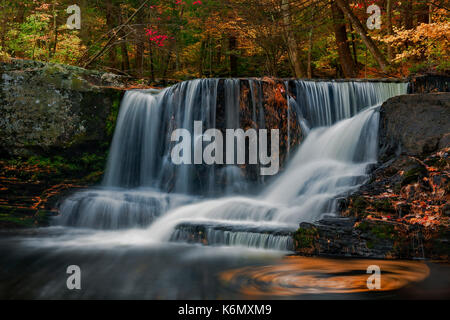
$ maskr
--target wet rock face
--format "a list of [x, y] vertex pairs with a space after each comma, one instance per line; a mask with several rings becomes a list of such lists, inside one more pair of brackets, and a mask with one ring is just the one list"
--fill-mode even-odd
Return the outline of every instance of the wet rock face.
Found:
[[448, 240], [450, 233], [450, 220], [448, 214], [448, 202], [450, 198], [450, 148], [444, 148], [422, 159], [412, 156], [402, 155], [379, 166], [372, 174], [371, 180], [348, 198], [341, 204], [342, 215], [355, 218], [361, 223], [370, 222], [367, 226], [390, 223], [395, 227], [387, 233], [392, 240], [392, 248], [385, 253], [391, 256], [409, 258], [413, 257], [424, 258], [449, 259], [450, 251]]
[[70, 153], [72, 149], [82, 148], [86, 150], [95, 150], [103, 143], [109, 141], [111, 132], [110, 128], [115, 119], [122, 95], [120, 88], [120, 78], [114, 75], [106, 74], [74, 67], [23, 60], [12, 60], [12, 62], [0, 64], [0, 150], [3, 156], [27, 156], [37, 154], [50, 154], [62, 150]]
[[305, 254], [314, 255], [321, 254], [329, 256], [363, 257], [378, 258], [386, 258], [392, 254], [395, 239], [394, 234], [395, 224], [387, 222], [379, 222], [371, 221], [357, 222], [355, 218], [326, 217], [314, 224], [306, 223], [302, 223], [295, 236], [296, 240], [297, 251]]
[[[257, 130], [264, 129], [268, 129], [268, 151], [271, 147], [270, 130], [275, 129], [279, 129], [279, 156], [281, 171], [285, 166], [290, 152], [300, 145], [304, 138], [304, 133], [301, 128], [297, 115], [293, 109], [288, 107], [287, 95], [283, 81], [269, 78], [265, 78], [261, 80], [256, 80], [240, 79], [239, 109], [239, 122], [242, 129], [247, 130], [252, 128]], [[254, 180], [258, 178], [259, 172], [259, 165], [247, 165], [246, 171], [248, 176], [253, 177]], [[225, 114], [226, 110], [221, 110], [219, 101], [218, 113]]]
[[450, 146], [450, 93], [434, 93], [430, 94], [417, 94], [398, 96], [390, 99], [381, 106], [380, 129], [379, 137], [380, 141], [380, 160], [384, 161], [402, 153], [410, 155], [422, 156], [436, 151], [443, 148]]
[[413, 77], [410, 82], [410, 93], [420, 93], [443, 92], [450, 92], [450, 76], [446, 75], [433, 75], [429, 74], [431, 75], [427, 75], [417, 76]]
[[389, 259], [419, 259], [428, 258], [448, 260], [449, 248], [448, 242], [449, 228], [442, 228], [431, 235], [429, 229], [419, 224], [408, 224], [392, 220], [372, 219], [361, 220], [351, 217], [326, 217], [314, 224], [308, 223], [302, 223], [294, 236], [294, 241], [297, 252], [303, 255], [311, 255]]

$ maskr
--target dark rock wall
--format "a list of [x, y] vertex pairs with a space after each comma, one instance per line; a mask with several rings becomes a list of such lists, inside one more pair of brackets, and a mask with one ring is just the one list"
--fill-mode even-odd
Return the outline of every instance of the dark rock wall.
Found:
[[434, 93], [430, 94], [414, 94], [394, 97], [385, 102], [381, 108], [380, 127], [380, 160], [385, 160], [401, 153], [412, 155], [425, 155], [446, 147], [450, 145], [450, 93]]
[[450, 92], [450, 77], [443, 75], [425, 75], [413, 77], [410, 81], [409, 93], [420, 93], [443, 92]]

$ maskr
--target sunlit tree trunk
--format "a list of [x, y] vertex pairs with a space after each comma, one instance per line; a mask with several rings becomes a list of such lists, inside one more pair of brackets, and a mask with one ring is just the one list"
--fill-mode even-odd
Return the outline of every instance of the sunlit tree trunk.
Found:
[[49, 47], [49, 58], [52, 58], [56, 53], [57, 44], [58, 38], [58, 33], [57, 18], [56, 5], [56, 1], [53, 1], [52, 9], [53, 21], [53, 43], [50, 42]]
[[356, 41], [354, 33], [354, 30], [352, 24], [350, 23], [351, 40], [352, 42], [352, 51], [354, 63], [357, 68], [358, 68], [359, 64], [358, 66], [357, 48]]

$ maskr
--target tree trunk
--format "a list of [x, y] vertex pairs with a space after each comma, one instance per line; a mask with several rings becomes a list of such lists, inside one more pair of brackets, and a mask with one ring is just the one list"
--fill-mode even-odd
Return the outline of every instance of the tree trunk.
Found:
[[429, 5], [426, 1], [422, 0], [424, 1], [422, 3], [418, 4], [417, 9], [417, 24], [419, 25], [422, 23], [426, 23], [427, 25], [430, 21], [429, 20], [429, 15], [430, 9]]
[[354, 78], [357, 74], [357, 70], [351, 54], [348, 41], [346, 28], [344, 15], [341, 9], [334, 3], [331, 6], [332, 15], [333, 19], [333, 24], [337, 47], [339, 58], [343, 73], [345, 78]]
[[128, 51], [126, 42], [125, 41], [121, 43], [121, 47], [122, 63], [122, 71], [128, 73], [130, 69], [130, 64], [128, 55]]
[[[386, 0], [386, 19], [387, 29], [388, 35], [393, 35], [392, 18], [392, 0]], [[393, 58], [393, 55], [392, 46], [388, 44], [387, 47], [387, 53], [388, 59], [390, 62]]]
[[352, 42], [352, 51], [354, 63], [357, 69], [359, 69], [359, 67], [357, 53], [356, 38], [355, 40], [354, 30], [352, 24], [350, 23], [351, 40]]
[[135, 64], [136, 74], [139, 78], [142, 77], [143, 73], [143, 64], [144, 48], [143, 43], [138, 34], [137, 44], [136, 42], [136, 47]]
[[[112, 0], [106, 0], [106, 23], [108, 30], [112, 30], [116, 27], [116, 23], [114, 13], [114, 5]], [[109, 52], [109, 58], [110, 66], [114, 67], [116, 65], [117, 55], [116, 49], [114, 46]]]
[[137, 25], [134, 30], [135, 32], [135, 39], [136, 43], [135, 48], [135, 65], [136, 73], [137, 77], [141, 78], [143, 75], [144, 50], [145, 32], [143, 25], [144, 17], [143, 11], [141, 11], [136, 15]]
[[314, 21], [315, 10], [313, 6], [311, 13], [311, 19], [310, 23], [311, 23], [310, 29], [308, 37], [308, 49], [307, 68], [307, 76], [310, 80], [312, 77], [312, 58], [313, 40], [314, 26], [313, 19]]
[[307, 78], [310, 79], [312, 78], [312, 57], [313, 39], [313, 33], [314, 29], [313, 26], [311, 26], [309, 34], [308, 45], [308, 49], [307, 68]]
[[236, 50], [237, 46], [237, 40], [235, 36], [231, 35], [229, 38], [229, 49], [230, 53], [229, 57], [230, 61], [230, 76], [232, 77], [236, 77], [237, 75], [237, 57], [234, 51]]
[[298, 54], [298, 47], [294, 32], [292, 31], [292, 27], [291, 12], [289, 2], [291, 0], [282, 0], [281, 10], [283, 18], [283, 22], [288, 51], [289, 58], [294, 70], [296, 78], [302, 78], [303, 74]]
[[203, 77], [204, 71], [205, 59], [206, 61], [205, 55], [207, 55], [206, 47], [208, 43], [206, 42], [210, 40], [208, 38], [206, 41], [204, 40], [201, 41], [200, 55], [199, 64], [199, 76], [200, 78]]
[[412, 29], [413, 27], [413, 15], [412, 0], [403, 0], [402, 3], [403, 22], [405, 29]]
[[166, 85], [167, 79], [167, 74], [169, 67], [171, 58], [171, 54], [168, 54], [167, 57], [165, 66], [163, 72], [162, 76], [163, 84], [164, 85]]
[[[126, 35], [125, 31], [121, 30], [120, 29], [121, 44], [121, 48], [122, 64], [121, 62], [122, 67], [122, 71], [126, 72], [127, 74], [130, 70], [130, 63], [128, 53], [127, 42]], [[120, 19], [120, 23], [122, 23], [123, 19], [121, 14]]]
[[150, 65], [151, 79], [153, 83], [155, 80], [154, 66], [153, 51], [152, 44], [150, 44], [149, 49], [150, 63]]
[[58, 38], [58, 31], [57, 18], [57, 14], [55, 6], [56, 4], [54, 0], [52, 9], [53, 11], [53, 44], [52, 48], [49, 48], [49, 58], [52, 58], [56, 53], [57, 44]]
[[370, 36], [368, 34], [366, 29], [359, 20], [353, 13], [349, 7], [347, 2], [344, 0], [335, 0], [339, 7], [344, 13], [352, 23], [359, 34], [362, 40], [377, 62], [383, 71], [386, 72], [388, 68], [389, 64], [384, 56]]

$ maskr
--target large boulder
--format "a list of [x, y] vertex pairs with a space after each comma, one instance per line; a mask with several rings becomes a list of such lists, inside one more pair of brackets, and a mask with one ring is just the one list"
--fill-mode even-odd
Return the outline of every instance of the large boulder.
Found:
[[380, 130], [379, 136], [380, 142], [380, 160], [385, 160], [399, 154], [422, 156], [429, 154], [437, 150], [450, 146], [450, 93], [431, 93], [429, 94], [417, 94], [405, 95], [394, 97], [385, 102], [381, 107]]
[[111, 135], [123, 92], [121, 78], [115, 75], [63, 65], [16, 59], [9, 62], [0, 64], [0, 156], [27, 156], [37, 154], [50, 154], [64, 152], [70, 153], [74, 150], [96, 150], [101, 145], [110, 140]]

